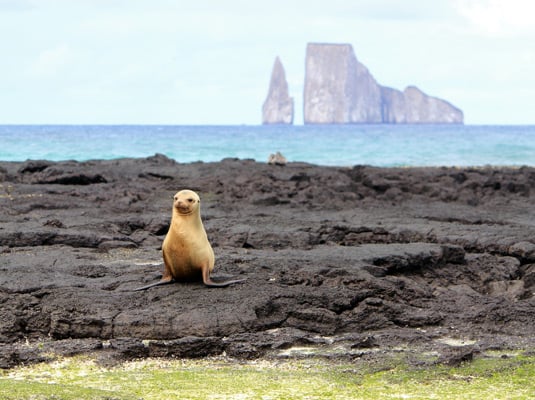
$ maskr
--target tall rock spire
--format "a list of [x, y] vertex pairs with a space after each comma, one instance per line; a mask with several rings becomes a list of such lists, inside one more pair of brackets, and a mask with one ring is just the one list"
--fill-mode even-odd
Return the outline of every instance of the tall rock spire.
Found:
[[263, 124], [293, 124], [294, 108], [294, 103], [293, 98], [289, 96], [288, 85], [285, 74], [284, 68], [278, 56], [277, 56], [274, 63], [267, 97], [263, 105], [262, 112], [262, 120]]

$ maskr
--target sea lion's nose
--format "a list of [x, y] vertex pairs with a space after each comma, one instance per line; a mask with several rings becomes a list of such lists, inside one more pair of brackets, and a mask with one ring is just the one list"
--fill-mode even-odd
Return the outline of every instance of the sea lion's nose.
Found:
[[184, 210], [189, 209], [190, 205], [186, 199], [178, 199], [176, 203], [176, 207], [177, 207]]

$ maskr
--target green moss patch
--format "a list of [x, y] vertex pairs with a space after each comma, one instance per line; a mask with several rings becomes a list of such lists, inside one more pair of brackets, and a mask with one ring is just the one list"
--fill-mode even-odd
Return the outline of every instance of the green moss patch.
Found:
[[151, 359], [127, 362], [115, 367], [103, 367], [92, 357], [77, 357], [4, 371], [0, 374], [0, 398], [5, 399], [172, 399], [376, 399], [479, 399], [483, 398], [502, 399], [530, 399], [535, 393], [535, 356], [521, 355], [502, 356], [494, 354], [483, 356], [457, 367], [438, 365], [412, 366], [399, 359], [394, 359], [377, 364], [361, 362], [353, 363], [346, 361], [341, 362], [319, 358], [250, 361], [245, 363], [223, 358], [212, 358], [200, 360], [173, 360]]

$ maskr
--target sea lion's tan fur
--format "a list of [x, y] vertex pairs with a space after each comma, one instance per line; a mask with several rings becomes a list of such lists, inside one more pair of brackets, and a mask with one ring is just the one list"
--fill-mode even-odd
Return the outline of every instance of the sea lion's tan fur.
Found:
[[135, 289], [136, 290], [143, 290], [151, 287], [178, 281], [202, 280], [206, 286], [224, 287], [244, 280], [233, 280], [221, 282], [215, 282], [211, 280], [210, 275], [214, 268], [215, 262], [214, 252], [208, 240], [200, 215], [200, 198], [196, 192], [189, 190], [183, 190], [176, 193], [174, 197], [171, 224], [162, 246], [163, 258], [165, 266], [163, 276], [159, 282]]

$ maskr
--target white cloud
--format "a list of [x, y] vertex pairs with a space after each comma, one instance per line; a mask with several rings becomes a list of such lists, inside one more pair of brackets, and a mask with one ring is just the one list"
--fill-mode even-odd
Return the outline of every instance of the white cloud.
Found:
[[528, 33], [535, 34], [535, 25], [532, 18], [535, 14], [535, 2], [528, 0], [457, 0], [455, 3], [456, 8], [460, 15], [467, 19], [477, 33], [489, 36], [514, 36]]
[[49, 49], [45, 50], [40, 53], [35, 61], [30, 68], [30, 74], [37, 77], [51, 76], [56, 75], [62, 71], [67, 65], [72, 57], [70, 48], [65, 44], [61, 44]]
[[13, 12], [24, 11], [29, 9], [33, 7], [30, 1], [24, 0], [0, 0], [0, 10], [4, 11]]

